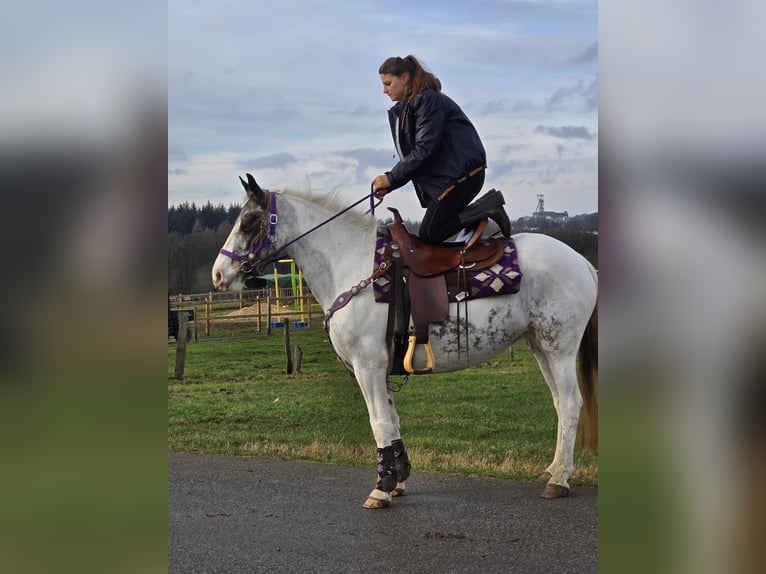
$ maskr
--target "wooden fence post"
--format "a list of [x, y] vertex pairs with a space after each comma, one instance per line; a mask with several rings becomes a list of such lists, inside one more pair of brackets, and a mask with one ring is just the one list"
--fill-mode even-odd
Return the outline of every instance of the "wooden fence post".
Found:
[[260, 296], [256, 294], [256, 298], [257, 320], [257, 332], [261, 333], [261, 303]]
[[210, 316], [212, 297], [212, 293], [209, 293], [208, 298], [206, 298], [205, 307], [205, 332], [206, 336], [210, 336]]
[[181, 312], [178, 314], [179, 326], [176, 341], [176, 352], [175, 375], [175, 379], [179, 380], [183, 378], [185, 363], [186, 347], [188, 328], [188, 316], [186, 312]]
[[291, 353], [290, 348], [289, 325], [289, 321], [285, 319], [284, 324], [284, 338], [286, 361], [286, 365], [287, 375], [292, 374], [293, 370], [293, 366]]
[[293, 351], [293, 371], [296, 375], [301, 373], [302, 359], [302, 351], [300, 347], [296, 345]]

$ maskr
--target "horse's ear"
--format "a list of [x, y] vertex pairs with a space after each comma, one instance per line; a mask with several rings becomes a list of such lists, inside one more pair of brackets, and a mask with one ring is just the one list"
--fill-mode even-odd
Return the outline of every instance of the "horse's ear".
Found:
[[247, 184], [243, 183], [245, 187], [250, 198], [255, 200], [260, 206], [265, 207], [267, 202], [267, 197], [266, 193], [262, 190], [253, 177], [250, 173], [247, 173]]
[[247, 193], [249, 190], [247, 183], [243, 180], [241, 176], [239, 176], [239, 179]]

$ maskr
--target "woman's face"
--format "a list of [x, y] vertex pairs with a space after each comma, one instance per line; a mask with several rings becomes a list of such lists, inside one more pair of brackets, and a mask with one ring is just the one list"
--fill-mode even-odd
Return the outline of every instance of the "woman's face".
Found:
[[397, 76], [389, 74], [380, 74], [380, 78], [383, 85], [383, 92], [389, 96], [391, 100], [396, 102], [403, 101], [406, 99], [405, 95], [410, 78], [409, 74], [406, 73], [401, 76]]

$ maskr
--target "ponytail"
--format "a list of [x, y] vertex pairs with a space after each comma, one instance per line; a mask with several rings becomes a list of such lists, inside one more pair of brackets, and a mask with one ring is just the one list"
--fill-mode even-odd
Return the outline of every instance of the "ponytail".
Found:
[[400, 77], [404, 74], [409, 74], [410, 78], [409, 90], [406, 97], [410, 99], [415, 96], [428, 89], [433, 89], [437, 91], [441, 91], [441, 83], [437, 77], [423, 68], [419, 61], [413, 55], [409, 55], [404, 58], [398, 57], [390, 57], [383, 62], [379, 69], [379, 74], [387, 74]]

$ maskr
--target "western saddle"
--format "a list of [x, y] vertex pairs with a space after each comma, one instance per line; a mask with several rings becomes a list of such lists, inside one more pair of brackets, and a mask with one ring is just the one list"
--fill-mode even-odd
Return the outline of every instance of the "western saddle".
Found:
[[[487, 224], [486, 219], [479, 224], [468, 241], [463, 245], [431, 245], [423, 242], [417, 236], [410, 234], [403, 222], [397, 209], [389, 207], [394, 216], [394, 222], [388, 225], [391, 241], [387, 248], [393, 269], [393, 283], [389, 317], [389, 332], [393, 334], [394, 350], [394, 362], [391, 374], [426, 374], [432, 372], [435, 364], [429, 341], [429, 324], [444, 321], [449, 315], [448, 283], [455, 296], [455, 300], [461, 301], [468, 298], [467, 273], [490, 267], [500, 259], [504, 250], [503, 239], [480, 237]], [[416, 345], [424, 345], [427, 365], [423, 368], [414, 368], [412, 363]], [[395, 324], [392, 331], [391, 315], [395, 315]], [[411, 314], [413, 328], [409, 328]]]

